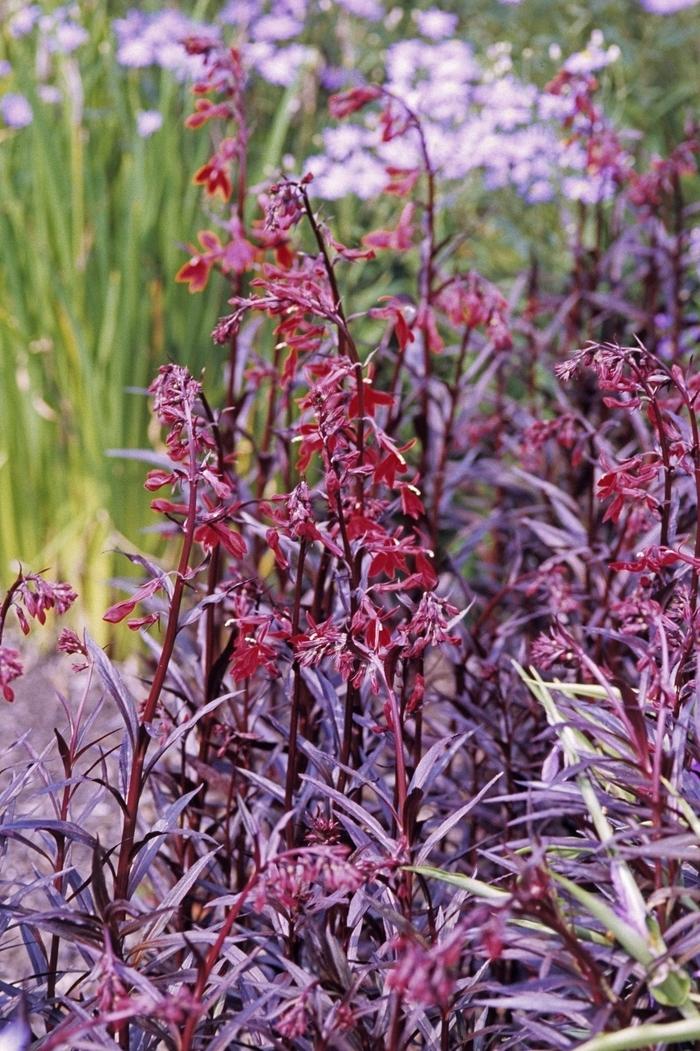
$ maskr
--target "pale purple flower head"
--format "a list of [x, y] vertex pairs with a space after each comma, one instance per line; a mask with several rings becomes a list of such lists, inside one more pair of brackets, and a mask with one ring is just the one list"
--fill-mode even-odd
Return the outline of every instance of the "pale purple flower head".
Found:
[[248, 56], [254, 68], [259, 75], [270, 84], [285, 87], [291, 86], [303, 67], [312, 64], [317, 58], [316, 49], [299, 44], [292, 44], [286, 47], [277, 49], [267, 42], [261, 41], [250, 46], [247, 51]]
[[653, 14], [666, 15], [673, 14], [697, 5], [700, 0], [641, 0], [641, 4], [645, 11]]
[[331, 93], [335, 93], [348, 86], [348, 71], [341, 67], [329, 66], [325, 66], [320, 73], [320, 85], [327, 91]]
[[618, 45], [611, 45], [605, 49], [603, 33], [596, 29], [591, 35], [589, 42], [584, 49], [569, 56], [566, 60], [563, 67], [567, 72], [574, 74], [586, 74], [596, 72], [606, 67], [619, 58], [621, 53]]
[[251, 28], [251, 38], [257, 41], [276, 41], [287, 40], [299, 35], [303, 29], [303, 23], [290, 15], [268, 14], [258, 19]]
[[240, 26], [244, 26], [250, 23], [260, 12], [260, 5], [259, 0], [229, 0], [218, 14], [218, 21], [224, 24], [228, 24]]
[[61, 91], [55, 85], [43, 84], [38, 87], [38, 95], [44, 103], [52, 105], [60, 102], [62, 98]]
[[113, 26], [117, 41], [117, 61], [127, 67], [140, 68], [156, 65], [169, 70], [180, 79], [196, 79], [201, 73], [201, 57], [188, 55], [184, 46], [185, 39], [195, 33], [199, 35], [206, 33], [215, 41], [217, 32], [210, 27], [198, 24], [176, 10], [166, 9], [151, 15], [132, 8], [124, 18], [114, 19]]
[[19, 129], [27, 126], [31, 124], [33, 119], [33, 115], [31, 107], [26, 97], [18, 93], [8, 92], [0, 98], [0, 115], [6, 126]]
[[459, 17], [436, 8], [432, 8], [425, 11], [415, 11], [412, 16], [421, 34], [434, 40], [441, 40], [453, 35], [457, 27]]
[[585, 204], [594, 205], [610, 198], [614, 191], [614, 186], [611, 180], [603, 175], [594, 176], [590, 174], [583, 175], [568, 175], [562, 181], [562, 190], [566, 197], [573, 201]]
[[5, 60], [0, 60], [0, 77], [4, 77], [10, 75], [12, 71], [12, 67], [9, 61]]
[[141, 138], [148, 138], [161, 128], [163, 121], [162, 114], [156, 110], [149, 110], [145, 111], [140, 111], [136, 113], [137, 132]]
[[137, 11], [130, 10], [124, 18], [114, 20], [113, 26], [117, 39], [117, 60], [122, 66], [138, 68], [150, 65], [154, 62], [154, 51], [152, 41], [147, 38], [145, 34], [147, 19], [145, 15]]
[[65, 54], [70, 54], [88, 40], [89, 35], [86, 29], [74, 21], [68, 20], [57, 23], [47, 41], [47, 45], [50, 52]]
[[305, 170], [313, 171], [314, 179], [309, 190], [313, 195], [328, 200], [336, 200], [352, 194], [362, 199], [372, 199], [382, 192], [386, 184], [386, 173], [384, 165], [369, 152], [358, 151], [351, 154], [343, 161], [331, 160], [324, 154], [308, 158], [304, 166]]
[[356, 17], [370, 21], [378, 21], [384, 18], [384, 7], [380, 0], [336, 0], [337, 5]]
[[19, 9], [12, 17], [9, 24], [9, 31], [11, 36], [17, 39], [27, 35], [33, 28], [40, 16], [41, 12], [39, 6], [35, 4], [30, 4]]

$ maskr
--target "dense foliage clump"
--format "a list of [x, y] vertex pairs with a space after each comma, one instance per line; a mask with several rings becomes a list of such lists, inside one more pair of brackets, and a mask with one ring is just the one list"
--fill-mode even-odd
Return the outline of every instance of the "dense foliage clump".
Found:
[[[176, 276], [196, 296], [222, 281], [229, 303], [213, 328], [208, 371], [162, 363], [149, 387], [154, 449], [129, 452], [149, 465], [145, 483], [168, 555], [128, 555], [139, 577], [102, 617], [140, 634], [148, 655], [143, 676], [131, 682], [87, 632], [63, 629], [57, 646], [74, 659], [77, 688], [51, 746], [38, 755], [27, 735], [6, 748], [2, 788], [2, 954], [11, 962], [0, 983], [1, 1038], [14, 1048], [158, 1048], [441, 1049], [694, 1047], [700, 1039], [698, 889], [700, 842], [697, 715], [700, 542], [700, 379], [693, 364], [699, 280], [690, 229], [700, 140], [693, 125], [666, 155], [641, 160], [603, 105], [595, 71], [614, 59], [598, 42], [526, 101], [547, 111], [551, 169], [520, 169], [522, 193], [542, 197], [556, 170], [574, 207], [566, 272], [553, 279], [535, 259], [507, 295], [465, 257], [464, 236], [450, 219], [460, 153], [445, 154], [445, 136], [456, 115], [412, 84], [398, 44], [387, 80], [361, 80], [330, 96], [330, 113], [376, 181], [383, 219], [349, 241], [330, 213], [336, 156], [251, 186], [249, 175], [256, 130], [250, 116], [246, 52], [195, 26], [181, 44], [197, 71], [188, 128], [210, 144], [193, 177], [205, 194], [207, 220]], [[73, 589], [22, 570], [0, 609], [0, 686], [7, 702], [23, 672], [21, 650], [2, 636], [13, 610], [22, 629], [74, 604]], [[133, 57], [138, 38], [121, 26], [120, 49]]]

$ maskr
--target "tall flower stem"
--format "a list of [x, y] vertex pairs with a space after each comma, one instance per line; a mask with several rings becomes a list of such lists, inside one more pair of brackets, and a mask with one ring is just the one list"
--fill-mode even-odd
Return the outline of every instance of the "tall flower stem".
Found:
[[[285, 810], [288, 814], [293, 808], [293, 799], [297, 778], [297, 748], [302, 686], [301, 669], [296, 658], [293, 664], [293, 693], [291, 710], [288, 755], [285, 790]], [[297, 636], [299, 629], [299, 625], [304, 569], [307, 547], [307, 541], [302, 538], [299, 552], [292, 618], [292, 637]], [[288, 848], [292, 849], [295, 838], [294, 822], [290, 820], [287, 826], [286, 835]]]
[[115, 886], [115, 897], [119, 900], [128, 900], [128, 887], [139, 804], [143, 787], [143, 770], [148, 749], [151, 738], [147, 728], [155, 714], [166, 678], [177, 635], [179, 617], [193, 543], [197, 510], [197, 462], [192, 421], [189, 407], [186, 406], [189, 438], [189, 494], [187, 515], [184, 527], [184, 536], [173, 591], [162, 649], [148, 696], [145, 703], [134, 747], [134, 752], [130, 774]]

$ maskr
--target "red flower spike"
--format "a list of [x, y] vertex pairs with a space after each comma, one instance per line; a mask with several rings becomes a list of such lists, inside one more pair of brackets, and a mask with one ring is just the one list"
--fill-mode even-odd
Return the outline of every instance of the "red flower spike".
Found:
[[0, 645], [0, 689], [5, 700], [11, 703], [14, 699], [14, 692], [10, 686], [10, 683], [21, 676], [24, 670], [21, 661], [19, 651], [12, 647], [8, 646]]
[[221, 164], [216, 154], [211, 160], [199, 168], [193, 178], [194, 184], [204, 186], [207, 194], [212, 197], [219, 195], [225, 202], [230, 199], [232, 192], [232, 182], [226, 167]]
[[[365, 416], [374, 416], [375, 409], [379, 406], [392, 406], [395, 400], [394, 396], [385, 392], [378, 391], [373, 387], [372, 382], [368, 377], [363, 380], [363, 394], [364, 410]], [[359, 416], [359, 393], [355, 390], [352, 396], [347, 410], [349, 418], [353, 419]]]
[[395, 297], [380, 297], [380, 302], [386, 302], [387, 306], [374, 308], [369, 311], [371, 317], [388, 319], [394, 322], [394, 333], [401, 350], [405, 349], [409, 342], [413, 342], [415, 337], [406, 315], [410, 311], [414, 311], [414, 308]]
[[245, 238], [239, 217], [234, 214], [227, 225], [230, 235], [230, 239], [221, 252], [221, 258], [223, 269], [227, 272], [233, 272], [237, 274], [241, 274], [252, 268], [255, 261], [256, 253], [255, 246]]
[[279, 533], [274, 529], [268, 529], [266, 533], [266, 538], [268, 545], [273, 552], [277, 566], [282, 571], [288, 570], [289, 564], [288, 560], [281, 549]]
[[331, 96], [329, 100], [329, 110], [334, 119], [342, 119], [356, 112], [381, 96], [382, 92], [379, 87], [370, 85], [351, 89]]
[[330, 231], [324, 228], [323, 232], [328, 242], [341, 257], [349, 261], [364, 260], [369, 260], [375, 258], [375, 253], [373, 249], [351, 249], [335, 239]]
[[437, 575], [428, 558], [425, 554], [419, 552], [415, 556], [415, 563], [417, 573], [420, 577], [422, 585], [425, 589], [433, 589], [437, 584]]
[[137, 618], [132, 619], [127, 621], [127, 626], [130, 630], [135, 631], [139, 630], [144, 627], [149, 626], [159, 621], [161, 615], [157, 612], [153, 612], [153, 613]]
[[411, 484], [403, 482], [399, 482], [397, 486], [400, 495], [401, 507], [403, 514], [414, 519], [419, 519], [425, 514], [425, 510], [419, 489], [415, 486]]
[[188, 509], [186, 504], [180, 503], [180, 504], [164, 499], [158, 498], [150, 502], [150, 507], [154, 512], [165, 514], [186, 515]]
[[190, 129], [195, 129], [200, 127], [205, 124], [208, 120], [218, 118], [228, 118], [231, 114], [230, 107], [227, 103], [214, 104], [209, 99], [203, 98], [198, 98], [195, 105], [195, 112], [187, 117], [185, 121], [185, 126]]
[[175, 282], [187, 283], [189, 286], [188, 290], [191, 294], [202, 291], [207, 285], [213, 262], [205, 257], [200, 255], [195, 255], [185, 264], [180, 268], [175, 276]]
[[419, 309], [416, 321], [416, 326], [423, 331], [428, 347], [431, 353], [440, 354], [444, 348], [444, 342], [438, 331], [435, 313], [432, 308], [423, 303]]
[[421, 173], [419, 168], [402, 169], [397, 167], [390, 166], [385, 169], [389, 180], [383, 191], [388, 194], [403, 197], [408, 196], [413, 189]]
[[161, 579], [155, 578], [142, 585], [137, 589], [130, 598], [115, 604], [107, 610], [102, 619], [107, 622], [113, 623], [117, 623], [124, 619], [132, 613], [137, 604], [147, 598], [152, 596], [158, 590], [162, 589], [163, 585]]
[[195, 531], [193, 538], [207, 550], [211, 550], [221, 545], [235, 558], [242, 558], [246, 554], [247, 548], [244, 539], [239, 533], [235, 532], [222, 523], [218, 522], [211, 522], [200, 525]]
[[173, 484], [176, 480], [175, 472], [158, 469], [148, 472], [143, 486], [149, 491], [155, 491], [169, 484]]
[[366, 235], [362, 239], [362, 243], [373, 248], [401, 251], [407, 251], [412, 247], [413, 229], [412, 221], [415, 208], [414, 204], [409, 202], [404, 208], [399, 219], [397, 226], [394, 230], [379, 230]]

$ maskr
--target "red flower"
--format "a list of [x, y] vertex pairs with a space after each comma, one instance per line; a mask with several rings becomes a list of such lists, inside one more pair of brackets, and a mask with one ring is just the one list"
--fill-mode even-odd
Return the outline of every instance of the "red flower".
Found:
[[207, 550], [211, 550], [221, 545], [235, 558], [243, 558], [247, 549], [243, 536], [229, 528], [221, 522], [211, 521], [199, 525], [194, 533], [194, 540], [199, 543]]
[[308, 632], [292, 639], [300, 665], [308, 667], [317, 665], [325, 658], [329, 656], [337, 657], [347, 644], [347, 629], [341, 627], [330, 617], [326, 620], [317, 624], [311, 615], [307, 613], [307, 619], [309, 626]]
[[222, 103], [216, 104], [205, 98], [198, 98], [195, 104], [195, 112], [187, 117], [185, 121], [186, 128], [194, 129], [201, 126], [211, 119], [218, 118], [228, 118], [230, 115], [230, 106], [226, 103]]
[[176, 473], [160, 469], [156, 469], [148, 472], [143, 486], [149, 491], [156, 491], [166, 485], [173, 484], [176, 480]]
[[362, 243], [373, 248], [401, 251], [409, 250], [412, 246], [413, 229], [412, 220], [415, 209], [414, 204], [409, 202], [404, 208], [399, 219], [397, 226], [394, 230], [379, 230], [366, 235], [362, 239]]
[[277, 566], [282, 571], [286, 571], [289, 566], [289, 562], [281, 549], [280, 538], [278, 531], [274, 529], [268, 529], [266, 532], [266, 538], [268, 545], [273, 552]]
[[420, 168], [415, 168], [403, 169], [398, 167], [388, 166], [385, 171], [389, 177], [389, 181], [384, 190], [385, 193], [398, 196], [407, 196], [412, 190], [420, 175]]
[[460, 640], [458, 635], [451, 633], [452, 628], [460, 618], [460, 610], [432, 591], [428, 591], [421, 599], [410, 621], [400, 631], [406, 656], [411, 657], [419, 655], [430, 645], [434, 646], [446, 644], [457, 645]]
[[203, 185], [208, 195], [213, 196], [220, 194], [223, 200], [227, 201], [230, 197], [232, 192], [232, 184], [228, 169], [228, 162], [222, 164], [216, 154], [211, 160], [199, 168], [192, 179], [195, 184]]
[[440, 354], [444, 348], [444, 342], [438, 330], [434, 309], [424, 303], [419, 307], [416, 323], [417, 327], [423, 331], [424, 338], [431, 353]]
[[662, 569], [682, 561], [696, 569], [700, 569], [700, 560], [691, 555], [667, 547], [652, 545], [636, 553], [632, 560], [622, 561], [616, 561], [609, 564], [611, 568], [618, 571], [622, 570], [630, 572], [647, 572], [658, 573]]
[[404, 482], [400, 482], [396, 484], [399, 492], [401, 503], [401, 507], [403, 514], [415, 519], [419, 519], [425, 512], [419, 489], [414, 485]]
[[660, 461], [658, 455], [645, 457], [641, 455], [629, 458], [615, 467], [605, 464], [608, 469], [597, 482], [598, 495], [601, 500], [612, 499], [611, 503], [605, 512], [603, 520], [617, 522], [627, 501], [633, 501], [653, 510], [658, 507], [658, 501], [642, 487], [656, 480], [659, 471]]
[[145, 599], [150, 597], [157, 591], [163, 588], [163, 584], [162, 580], [158, 578], [154, 578], [137, 588], [130, 598], [115, 604], [107, 610], [102, 619], [111, 623], [118, 623], [132, 613], [137, 604]]
[[[23, 578], [16, 590], [16, 597], [22, 604], [27, 614], [43, 625], [46, 620], [46, 612], [54, 608], [59, 615], [66, 612], [77, 598], [77, 594], [67, 583], [46, 581], [40, 574], [29, 574]], [[24, 634], [28, 634], [29, 628], [25, 618], [21, 616], [19, 608], [15, 607]]]
[[204, 230], [199, 232], [198, 238], [204, 251], [193, 254], [189, 261], [180, 268], [175, 277], [175, 281], [189, 284], [189, 292], [193, 293], [201, 291], [206, 287], [211, 270], [217, 261], [221, 259], [223, 248], [219, 239], [212, 231]]
[[6, 701], [11, 702], [14, 700], [14, 693], [9, 684], [22, 675], [24, 670], [20, 658], [20, 652], [11, 646], [0, 646], [0, 687], [3, 696]]
[[231, 669], [234, 680], [239, 681], [250, 677], [260, 670], [267, 670], [271, 675], [276, 677], [279, 673], [276, 649], [266, 641], [269, 628], [268, 624], [263, 625], [257, 634], [246, 634], [246, 624], [242, 622], [232, 656], [231, 663]]
[[404, 350], [409, 342], [413, 342], [415, 338], [412, 329], [413, 319], [409, 322], [406, 315], [411, 311], [415, 314], [414, 308], [396, 297], [380, 297], [379, 302], [386, 302], [386, 306], [370, 309], [370, 317], [385, 318], [392, 320], [394, 324], [394, 332], [400, 349]]
[[230, 239], [223, 248], [220, 258], [225, 272], [233, 272], [237, 274], [241, 274], [250, 269], [255, 261], [256, 251], [255, 247], [244, 235], [242, 225], [238, 216], [234, 214], [227, 225], [230, 235]]
[[374, 86], [369, 85], [352, 89], [331, 96], [329, 100], [329, 109], [332, 116], [337, 119], [345, 118], [381, 96], [381, 88]]

